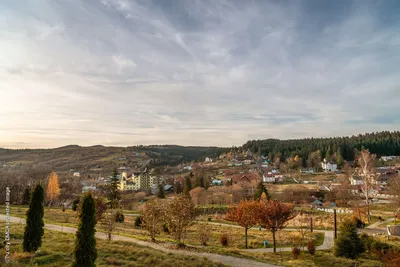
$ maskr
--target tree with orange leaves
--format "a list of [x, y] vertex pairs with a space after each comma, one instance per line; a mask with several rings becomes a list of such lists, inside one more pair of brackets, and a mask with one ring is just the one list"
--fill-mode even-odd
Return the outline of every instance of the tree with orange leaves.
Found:
[[53, 170], [49, 176], [49, 179], [47, 188], [46, 193], [47, 199], [49, 202], [48, 208], [49, 206], [49, 209], [54, 200], [56, 200], [60, 195], [60, 189], [58, 181], [58, 177], [54, 170]]
[[279, 201], [273, 200], [268, 201], [260, 201], [259, 204], [257, 218], [259, 223], [261, 227], [271, 231], [273, 238], [274, 253], [276, 251], [276, 232], [285, 228], [289, 220], [293, 219], [296, 215], [293, 205], [289, 204], [285, 204]]
[[249, 229], [257, 224], [259, 211], [260, 203], [259, 201], [252, 200], [248, 201], [243, 199], [237, 206], [232, 206], [227, 213], [225, 217], [226, 220], [238, 223], [241, 226], [245, 229], [245, 247], [248, 248], [248, 229]]

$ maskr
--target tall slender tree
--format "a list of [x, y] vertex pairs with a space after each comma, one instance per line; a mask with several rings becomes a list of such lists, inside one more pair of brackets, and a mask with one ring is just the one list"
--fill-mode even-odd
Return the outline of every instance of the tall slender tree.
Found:
[[190, 196], [189, 192], [192, 190], [192, 186], [190, 176], [187, 176], [185, 179], [184, 187], [183, 191], [184, 195], [189, 196]]
[[60, 195], [60, 189], [58, 181], [58, 176], [54, 170], [50, 173], [49, 177], [48, 184], [46, 192], [47, 200], [49, 201], [48, 205], [49, 209], [53, 203]]
[[372, 154], [367, 150], [362, 150], [358, 158], [358, 172], [363, 182], [362, 188], [362, 192], [363, 192], [366, 200], [367, 210], [367, 217], [369, 223], [370, 221], [370, 203], [369, 199], [370, 195], [374, 182], [375, 174], [374, 161], [376, 157], [376, 155]]
[[110, 182], [108, 195], [109, 205], [111, 209], [115, 209], [119, 207], [120, 193], [118, 187], [118, 172], [116, 168], [115, 168]]
[[79, 216], [80, 222], [76, 236], [74, 255], [74, 260], [73, 267], [94, 267], [97, 256], [96, 241], [95, 237], [96, 213], [96, 208], [95, 201], [91, 194], [92, 193], [87, 193], [83, 199], [81, 212]]
[[37, 251], [41, 247], [42, 241], [42, 237], [44, 233], [44, 223], [43, 219], [44, 213], [44, 190], [41, 185], [37, 185], [33, 191], [32, 196], [27, 213], [27, 217], [23, 241], [23, 250], [26, 252], [32, 252]]

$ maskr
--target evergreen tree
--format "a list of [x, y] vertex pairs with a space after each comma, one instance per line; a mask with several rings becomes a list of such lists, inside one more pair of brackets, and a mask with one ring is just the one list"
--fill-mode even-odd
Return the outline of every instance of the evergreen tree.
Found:
[[28, 205], [30, 203], [31, 195], [31, 191], [30, 187], [27, 187], [24, 191], [22, 199], [22, 205]]
[[95, 201], [90, 193], [84, 195], [81, 212], [79, 216], [80, 222], [76, 236], [74, 255], [74, 260], [73, 267], [94, 267], [96, 258], [97, 258], [96, 241], [95, 237], [96, 213]]
[[157, 197], [160, 198], [165, 198], [165, 194], [163, 185], [158, 185], [158, 190]]
[[361, 255], [365, 251], [365, 247], [357, 232], [357, 227], [354, 222], [350, 220], [345, 220], [342, 224], [339, 229], [339, 235], [335, 243], [334, 252], [335, 256], [340, 257], [344, 257], [354, 259]]
[[108, 196], [109, 204], [111, 209], [114, 209], [119, 207], [120, 193], [118, 189], [118, 177], [117, 179], [118, 172], [116, 168], [115, 168], [111, 179], [111, 183], [110, 183]]
[[185, 179], [185, 182], [183, 191], [184, 195], [189, 196], [190, 196], [189, 192], [192, 190], [192, 186], [190, 177], [188, 175]]
[[44, 223], [43, 219], [44, 213], [44, 190], [41, 185], [37, 185], [33, 191], [32, 196], [27, 213], [27, 217], [23, 241], [23, 250], [26, 252], [34, 252], [38, 250], [41, 246], [42, 242], [42, 237], [44, 233]]
[[183, 191], [182, 186], [180, 181], [176, 181], [174, 185], [176, 195], [177, 194], [181, 194]]
[[254, 195], [254, 199], [256, 200], [260, 199], [263, 193], [265, 193], [267, 199], [270, 200], [270, 198], [271, 198], [269, 193], [267, 189], [264, 185], [262, 181], [260, 181], [257, 186], [257, 187], [256, 191]]
[[338, 166], [342, 167], [344, 164], [344, 160], [341, 153], [340, 154], [340, 150], [338, 150], [336, 154], [336, 162]]

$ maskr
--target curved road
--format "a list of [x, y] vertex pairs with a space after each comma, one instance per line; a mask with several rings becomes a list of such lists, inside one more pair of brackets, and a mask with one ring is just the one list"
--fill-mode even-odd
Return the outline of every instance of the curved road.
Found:
[[[166, 253], [170, 253], [191, 256], [204, 257], [212, 261], [219, 263], [236, 267], [280, 267], [280, 266], [255, 261], [246, 259], [223, 255], [208, 253], [187, 251], [168, 249], [159, 245], [149, 242], [139, 240], [134, 238], [117, 235], [113, 235], [113, 240], [118, 241], [131, 242], [143, 246], [152, 248]], [[76, 228], [66, 227], [58, 225], [50, 224], [45, 224], [45, 229], [49, 230], [75, 234], [77, 230]], [[10, 222], [14, 223], [18, 223], [25, 224], [25, 219], [16, 217], [10, 217]], [[106, 234], [99, 232], [96, 233], [96, 238], [102, 239], [106, 239]], [[5, 220], [6, 216], [0, 213], [0, 220]]]

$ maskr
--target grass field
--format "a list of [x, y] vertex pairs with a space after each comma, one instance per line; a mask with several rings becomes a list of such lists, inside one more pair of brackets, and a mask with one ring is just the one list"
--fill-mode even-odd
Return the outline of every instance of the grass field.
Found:
[[[225, 249], [219, 242], [219, 239], [222, 234], [227, 234], [230, 240], [228, 248], [243, 249], [245, 248], [244, 242], [245, 238], [243, 229], [239, 228], [213, 224], [207, 224], [210, 235], [210, 239], [208, 243], [209, 247], [219, 247]], [[68, 209], [63, 212], [61, 208], [55, 208], [47, 209], [46, 207], [44, 214], [45, 223], [62, 225], [72, 227], [77, 227], [78, 220], [75, 212]], [[148, 233], [142, 228], [135, 227], [135, 222], [136, 216], [125, 216], [125, 222], [121, 224], [117, 224], [114, 234], [127, 236], [142, 240], [149, 241]], [[248, 240], [249, 248], [262, 248], [265, 240], [269, 242], [268, 247], [272, 247], [272, 234], [265, 230], [260, 231], [251, 229], [248, 233]], [[291, 231], [283, 231], [277, 233], [277, 243], [278, 247], [289, 247], [301, 243], [299, 233]], [[185, 242], [186, 244], [194, 246], [200, 246], [201, 244], [198, 233], [199, 221], [189, 228]], [[21, 207], [11, 206], [11, 216], [25, 218], [27, 207]], [[166, 233], [162, 233], [155, 239], [159, 242], [175, 243], [172, 237]], [[322, 233], [312, 233], [309, 237], [314, 239], [317, 247], [323, 243], [324, 237]], [[104, 231], [99, 224], [96, 229], [99, 231]], [[199, 225], [204, 228], [204, 221]]]
[[[177, 266], [175, 267], [183, 266], [188, 264], [192, 266], [206, 266], [210, 267], [215, 266], [223, 266], [225, 265], [215, 263], [203, 258], [165, 253], [149, 248], [142, 247], [131, 243], [97, 240], [98, 256], [96, 262], [97, 266]], [[46, 230], [43, 239], [43, 244], [40, 250], [33, 254], [22, 252], [23, 225], [13, 224], [11, 227], [11, 264], [7, 266], [44, 266], [48, 267], [69, 266], [72, 264], [75, 235], [50, 231]], [[3, 267], [4, 253], [4, 249], [0, 249], [0, 263]], [[4, 222], [0, 222], [0, 229], [4, 229]], [[4, 234], [2, 230], [1, 239], [4, 239]]]

